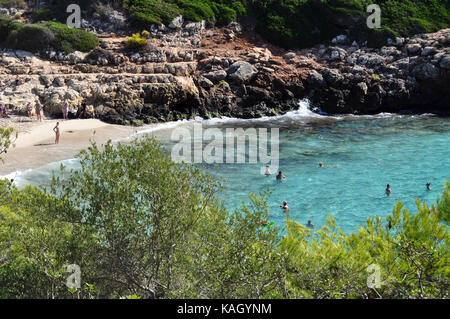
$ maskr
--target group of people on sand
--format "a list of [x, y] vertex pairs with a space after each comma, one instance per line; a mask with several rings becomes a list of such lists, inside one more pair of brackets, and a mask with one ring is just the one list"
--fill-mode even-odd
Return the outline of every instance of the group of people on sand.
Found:
[[[34, 104], [34, 110], [38, 121], [42, 122], [42, 106], [38, 99], [36, 100]], [[59, 123], [58, 121], [53, 129], [54, 134], [55, 132], [55, 144], [59, 144], [60, 134], [60, 130]], [[63, 117], [64, 119], [68, 119], [67, 112], [68, 108], [68, 104], [66, 100], [64, 100], [62, 104], [62, 109]], [[33, 106], [31, 102], [28, 102], [27, 107], [27, 113], [28, 117], [32, 120], [33, 118]]]
[[[284, 201], [282, 205], [280, 207], [286, 215], [289, 213], [289, 206], [288, 206], [286, 201]], [[286, 177], [282, 172], [280, 170], [276, 177], [276, 180], [279, 180], [286, 179]], [[392, 192], [390, 184], [388, 184], [385, 191], [387, 196], [390, 196]], [[265, 175], [268, 176], [272, 175], [269, 165], [266, 165], [266, 170]], [[314, 228], [314, 223], [313, 225], [311, 220], [308, 220], [306, 226], [310, 228]], [[431, 191], [431, 183], [427, 182], [425, 186], [426, 186], [427, 191]], [[323, 168], [325, 167], [323, 163], [321, 161], [319, 164], [319, 168]], [[267, 226], [269, 223], [267, 220], [263, 222], [263, 226]]]
[[[42, 107], [39, 101], [40, 100], [36, 100], [34, 104], [34, 108], [36, 116], [38, 121], [42, 122]], [[28, 117], [32, 120], [33, 116], [33, 106], [31, 102], [28, 102], [27, 107], [27, 113]]]
[[[69, 105], [66, 99], [64, 99], [61, 105], [61, 109], [64, 121], [69, 119], [68, 112], [69, 114]], [[37, 120], [42, 122], [42, 106], [37, 99], [34, 104], [34, 110], [37, 117]], [[81, 108], [74, 112], [72, 112], [76, 118], [81, 118], [82, 115], [84, 115], [86, 108], [86, 104], [83, 102]], [[59, 144], [60, 134], [60, 129], [58, 121], [53, 129], [55, 136], [55, 144]], [[27, 113], [29, 118], [32, 119], [33, 117], [33, 106], [30, 101], [27, 105]], [[0, 117], [1, 115], [2, 109], [0, 106]]]
[[[27, 108], [27, 113], [28, 117], [32, 120], [33, 116], [33, 107], [37, 118], [37, 120], [42, 122], [42, 110], [43, 112], [42, 106], [39, 100], [37, 99], [34, 103], [34, 108], [32, 103], [28, 101]], [[61, 105], [61, 109], [64, 121], [68, 119], [68, 105], [67, 100], [64, 100], [62, 104]]]

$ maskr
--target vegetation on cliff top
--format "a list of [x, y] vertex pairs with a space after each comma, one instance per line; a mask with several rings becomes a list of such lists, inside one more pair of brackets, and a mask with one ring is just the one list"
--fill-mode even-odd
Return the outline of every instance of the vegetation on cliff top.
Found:
[[50, 21], [31, 24], [26, 24], [4, 17], [0, 17], [0, 42], [8, 47], [35, 52], [46, 50], [51, 50], [62, 51], [69, 53], [77, 50], [87, 52], [98, 46], [99, 40], [96, 36], [83, 30], [71, 28], [64, 24]]
[[[410, 36], [418, 33], [433, 32], [450, 26], [450, 3], [446, 0], [314, 0], [161, 0], [131, 0], [111, 1], [105, 0], [104, 3], [108, 3], [127, 12], [128, 23], [140, 31], [150, 28], [152, 24], [169, 24], [176, 16], [183, 15], [186, 21], [195, 21], [206, 20], [221, 26], [246, 17], [252, 17], [256, 24], [256, 30], [269, 41], [284, 47], [307, 47], [320, 43], [329, 41], [338, 34], [347, 34], [351, 37], [361, 42], [368, 41], [369, 45], [377, 46], [383, 43], [387, 36]], [[35, 13], [35, 21], [56, 19], [64, 23], [67, 16], [66, 9], [67, 5], [74, 3], [79, 3], [85, 15], [90, 15], [95, 11], [90, 8], [99, 1], [85, 0], [49, 0], [46, 7], [38, 9]], [[375, 3], [381, 6], [381, 29], [369, 29], [366, 24], [367, 17], [371, 14], [366, 12], [367, 6]], [[0, 0], [6, 3], [11, 3], [11, 0]]]
[[[245, 0], [238, 1], [228, 0], [171, 0], [167, 1], [153, 0], [123, 0], [123, 6], [130, 12], [130, 22], [137, 27], [148, 28], [150, 24], [170, 23], [171, 19], [181, 14], [188, 20], [197, 21], [204, 19], [222, 25], [248, 15], [256, 18], [258, 31], [269, 40], [284, 47], [305, 47], [329, 40], [339, 34], [345, 33], [361, 41], [367, 40], [370, 44], [377, 45], [380, 38], [384, 40], [388, 36], [408, 36], [414, 34], [435, 31], [450, 26], [450, 5], [448, 1], [442, 0], [427, 0], [423, 1], [409, 0], [372, 1], [368, 0]], [[369, 15], [366, 11], [368, 4], [378, 3], [382, 11], [382, 26], [380, 30], [372, 30], [367, 28], [366, 21]]]
[[[156, 141], [145, 138], [128, 145], [113, 146], [109, 142], [102, 151], [94, 144], [80, 155], [81, 170], [69, 172], [63, 168], [61, 178], [54, 178], [48, 189], [29, 187], [19, 190], [5, 180], [0, 182], [0, 298], [116, 298], [133, 295], [146, 298], [379, 298], [448, 298], [448, 285], [450, 278], [448, 218], [450, 191], [448, 183], [436, 208], [417, 202], [417, 214], [412, 214], [399, 203], [386, 219], [372, 218], [354, 234], [344, 234], [336, 226], [336, 220], [329, 216], [327, 225], [315, 232], [287, 218], [285, 236], [280, 233], [278, 227], [264, 224], [268, 217], [267, 194], [250, 196], [250, 204], [230, 213], [215, 196], [222, 186], [204, 171], [193, 167], [175, 164]], [[81, 271], [81, 288], [67, 288], [67, 265], [77, 264]], [[378, 268], [380, 282], [376, 283], [376, 274], [370, 273]]]
[[[450, 9], [448, 1], [436, 0], [415, 1], [411, 0], [370, 1], [364, 0], [290, 0], [282, 1], [270, 0], [268, 1], [253, 1], [252, 10], [258, 18], [258, 30], [272, 41], [284, 46], [298, 46], [302, 47], [309, 46], [326, 41], [339, 34], [347, 34], [360, 41], [367, 41], [371, 44], [376, 46], [379, 38], [384, 39], [388, 36], [408, 36], [419, 33], [435, 31], [450, 26]], [[381, 8], [381, 29], [369, 29], [366, 24], [367, 17], [371, 14], [366, 12], [368, 4], [378, 3]]]

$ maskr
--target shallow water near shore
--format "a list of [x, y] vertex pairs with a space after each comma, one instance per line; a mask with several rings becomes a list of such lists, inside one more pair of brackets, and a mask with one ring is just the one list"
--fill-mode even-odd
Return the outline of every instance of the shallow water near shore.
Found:
[[[283, 227], [285, 216], [279, 206], [286, 200], [290, 208], [290, 217], [303, 225], [310, 219], [317, 228], [325, 224], [326, 217], [330, 214], [337, 218], [337, 224], [347, 233], [356, 231], [356, 227], [363, 225], [368, 217], [389, 215], [397, 201], [403, 201], [408, 209], [415, 212], [415, 199], [425, 200], [429, 204], [434, 203], [439, 196], [445, 180], [450, 180], [450, 118], [427, 115], [402, 115], [382, 114], [374, 116], [327, 116], [313, 113], [303, 103], [299, 110], [282, 116], [252, 120], [243, 120], [223, 118], [196, 122], [203, 124], [203, 128], [216, 127], [221, 129], [230, 128], [279, 128], [279, 167], [288, 178], [280, 182], [275, 180], [275, 174], [269, 177], [260, 174], [260, 168], [265, 164], [220, 164], [204, 165], [212, 174], [225, 179], [224, 191], [219, 195], [230, 209], [238, 208], [242, 200], [248, 202], [247, 194], [263, 192], [269, 187], [272, 193], [269, 199], [270, 220]], [[28, 184], [45, 184], [50, 180], [52, 171], [61, 165], [59, 161], [37, 169], [9, 174], [10, 179], [16, 177], [16, 183], [19, 187]], [[141, 134], [149, 134], [161, 140], [169, 151], [176, 142], [171, 140], [173, 129], [181, 125], [190, 130], [192, 122], [186, 122], [166, 125], [141, 131]], [[75, 159], [63, 161], [68, 167], [77, 168], [79, 164]], [[386, 183], [392, 186], [392, 195], [388, 197], [385, 193]], [[429, 181], [433, 190], [427, 191], [425, 185]], [[318, 162], [324, 162], [325, 168], [319, 168]], [[248, 146], [244, 155], [248, 158]]]

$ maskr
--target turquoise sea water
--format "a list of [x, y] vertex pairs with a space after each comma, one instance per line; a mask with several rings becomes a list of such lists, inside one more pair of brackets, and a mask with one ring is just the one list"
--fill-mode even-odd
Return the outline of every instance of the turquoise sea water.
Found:
[[[279, 206], [286, 200], [290, 208], [290, 217], [303, 224], [310, 220], [318, 227], [324, 225], [328, 213], [337, 218], [337, 224], [347, 233], [355, 231], [357, 226], [363, 225], [368, 217], [389, 215], [397, 201], [403, 201], [410, 210], [415, 211], [415, 199], [425, 200], [429, 204], [434, 203], [439, 196], [445, 180], [450, 180], [450, 119], [428, 115], [401, 115], [381, 114], [377, 116], [344, 116], [336, 117], [322, 116], [311, 112], [303, 106], [299, 111], [275, 118], [265, 118], [253, 121], [226, 119], [203, 121], [203, 128], [216, 127], [221, 129], [241, 127], [268, 128], [280, 128], [279, 157], [280, 169], [288, 178], [280, 182], [275, 180], [275, 174], [269, 177], [260, 174], [261, 164], [217, 164], [204, 166], [214, 175], [222, 177], [226, 180], [223, 193], [219, 194], [230, 210], [239, 207], [242, 200], [248, 201], [247, 194], [265, 191], [269, 187], [272, 193], [269, 199], [270, 219], [280, 226], [284, 225], [285, 216]], [[59, 163], [54, 163], [38, 169], [21, 173], [15, 178], [19, 186], [29, 183], [43, 184], [50, 179], [51, 171], [59, 167]], [[159, 138], [170, 151], [175, 142], [169, 140], [173, 127], [150, 133]], [[385, 190], [387, 183], [392, 186], [392, 196], [385, 196]], [[77, 168], [77, 160], [68, 160], [64, 164]], [[427, 191], [425, 185], [429, 181], [433, 190]], [[324, 162], [325, 168], [319, 168], [318, 162]]]
[[[290, 209], [290, 217], [303, 224], [310, 220], [317, 228], [325, 224], [326, 217], [330, 214], [337, 218], [337, 224], [347, 233], [355, 231], [357, 225], [363, 225], [368, 217], [389, 215], [397, 201], [403, 201], [407, 208], [415, 212], [415, 199], [425, 200], [429, 204], [434, 203], [441, 193], [444, 181], [450, 179], [450, 119], [426, 115], [417, 116], [383, 114], [376, 116], [350, 116], [334, 117], [320, 116], [303, 111], [299, 111], [277, 118], [253, 121], [207, 121], [203, 128], [214, 127], [224, 128], [237, 127], [276, 127], [280, 128], [279, 147], [279, 157], [280, 169], [287, 178], [282, 181], [276, 181], [274, 173], [270, 178], [260, 174], [261, 164], [218, 164], [205, 166], [214, 175], [226, 179], [224, 191], [220, 196], [230, 209], [238, 208], [242, 200], [248, 202], [247, 195], [252, 192], [256, 193], [263, 192], [269, 187], [272, 192], [270, 199], [270, 220], [281, 226], [284, 226], [285, 215], [279, 206], [286, 200]], [[388, 197], [385, 193], [386, 184], [391, 184], [392, 194]], [[426, 190], [426, 182], [431, 182], [431, 191]], [[324, 164], [325, 168], [319, 168], [319, 162]]]

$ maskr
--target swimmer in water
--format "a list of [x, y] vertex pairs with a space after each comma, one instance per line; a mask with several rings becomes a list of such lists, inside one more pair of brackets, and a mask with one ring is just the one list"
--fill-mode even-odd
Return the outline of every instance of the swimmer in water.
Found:
[[391, 195], [391, 187], [388, 183], [386, 190], [386, 195], [389, 196]]
[[338, 165], [328, 166], [330, 165], [325, 166], [321, 161], [319, 164], [319, 168], [340, 168], [340, 166]]
[[315, 225], [311, 223], [313, 222], [310, 220], [308, 220], [308, 222], [306, 226], [312, 228], [314, 228]]
[[268, 176], [272, 174], [270, 170], [270, 166], [268, 165], [266, 165], [266, 170], [265, 175]]
[[433, 190], [431, 188], [431, 183], [427, 183], [426, 186], [427, 190], [429, 191]]
[[287, 214], [288, 212], [289, 214], [289, 208], [286, 201], [284, 201], [283, 204], [284, 205], [279, 207]]
[[287, 177], [283, 175], [282, 171], [279, 171], [279, 173], [276, 177], [277, 180], [281, 180], [286, 178]]

